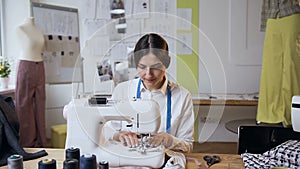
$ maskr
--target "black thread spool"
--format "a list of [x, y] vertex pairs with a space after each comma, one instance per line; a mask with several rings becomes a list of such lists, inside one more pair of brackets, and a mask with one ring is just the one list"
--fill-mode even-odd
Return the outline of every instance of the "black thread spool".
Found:
[[80, 149], [79, 148], [75, 148], [71, 147], [71, 148], [66, 149], [66, 158], [65, 156], [66, 160], [73, 159], [77, 159], [79, 163], [80, 157]]
[[11, 156], [7, 158], [8, 168], [9, 169], [23, 169], [23, 157], [21, 155], [17, 155], [18, 154], [14, 155], [11, 155]]
[[79, 169], [79, 163], [77, 159], [68, 159], [64, 161], [63, 165], [63, 169]]
[[109, 169], [109, 165], [108, 161], [103, 161], [99, 162], [99, 169]]
[[38, 164], [38, 169], [56, 169], [56, 160], [52, 159], [43, 159], [45, 160], [40, 160]]
[[96, 156], [93, 154], [94, 155], [88, 154], [84, 155], [83, 154], [80, 158], [80, 169], [97, 169], [97, 165]]

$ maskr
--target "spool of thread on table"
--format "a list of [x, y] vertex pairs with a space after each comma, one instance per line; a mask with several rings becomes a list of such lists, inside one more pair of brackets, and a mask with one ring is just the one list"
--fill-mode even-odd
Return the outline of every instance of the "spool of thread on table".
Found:
[[99, 169], [109, 169], [109, 163], [106, 161], [103, 161], [99, 162]]
[[86, 155], [82, 155], [80, 158], [80, 169], [97, 169], [97, 164], [96, 157], [95, 155], [87, 154]]
[[56, 160], [52, 159], [43, 159], [45, 160], [40, 160], [38, 164], [38, 169], [56, 169]]
[[79, 163], [77, 159], [68, 159], [64, 161], [63, 165], [63, 169], [79, 169]]
[[23, 157], [21, 155], [17, 155], [18, 154], [14, 155], [11, 155], [11, 156], [7, 158], [8, 168], [9, 169], [23, 169]]
[[66, 150], [66, 154], [65, 152], [66, 156], [66, 160], [71, 159], [77, 159], [79, 162], [80, 158], [80, 150], [81, 149], [72, 147], [67, 149]]

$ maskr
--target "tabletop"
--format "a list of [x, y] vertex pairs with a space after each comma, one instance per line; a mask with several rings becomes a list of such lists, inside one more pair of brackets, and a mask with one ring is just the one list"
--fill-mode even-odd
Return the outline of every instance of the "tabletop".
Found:
[[[205, 163], [203, 159], [204, 156], [209, 155], [216, 155], [220, 156], [221, 160], [222, 161], [218, 163], [213, 165], [208, 169], [242, 169], [244, 168], [244, 164], [240, 155], [236, 154], [216, 154], [196, 153], [186, 153], [185, 155], [187, 159], [187, 164], [186, 168], [189, 169], [193, 169], [198, 168], [197, 164], [198, 162]], [[48, 155], [37, 159], [26, 161], [24, 161], [23, 166], [24, 164], [24, 169], [37, 169], [38, 167], [38, 163], [40, 160], [47, 159], [55, 159], [57, 164], [57, 168], [59, 169], [63, 168], [63, 162], [65, 159], [65, 150], [63, 149], [55, 149], [47, 148], [45, 149], [48, 154]], [[36, 152], [42, 150], [38, 148], [26, 148], [25, 151], [30, 153]], [[1, 166], [0, 169], [6, 169], [9, 167], [5, 166]]]

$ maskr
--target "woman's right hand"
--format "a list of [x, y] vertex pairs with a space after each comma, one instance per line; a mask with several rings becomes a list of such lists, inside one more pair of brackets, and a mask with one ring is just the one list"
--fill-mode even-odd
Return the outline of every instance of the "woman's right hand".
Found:
[[138, 138], [136, 134], [137, 133], [122, 131], [120, 131], [116, 133], [115, 134], [113, 138], [114, 140], [119, 141], [125, 146], [132, 147], [137, 147], [138, 145]]

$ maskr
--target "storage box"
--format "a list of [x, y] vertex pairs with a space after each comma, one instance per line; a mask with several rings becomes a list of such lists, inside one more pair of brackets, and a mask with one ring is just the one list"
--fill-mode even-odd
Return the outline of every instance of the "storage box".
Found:
[[64, 148], [65, 146], [66, 137], [67, 131], [67, 125], [65, 124], [59, 124], [61, 125], [57, 125], [51, 126], [51, 143], [53, 148]]

